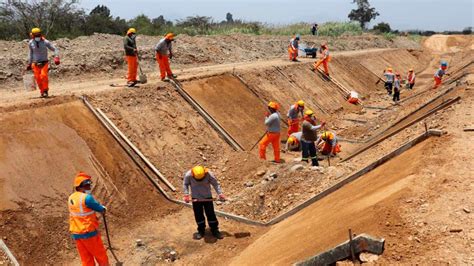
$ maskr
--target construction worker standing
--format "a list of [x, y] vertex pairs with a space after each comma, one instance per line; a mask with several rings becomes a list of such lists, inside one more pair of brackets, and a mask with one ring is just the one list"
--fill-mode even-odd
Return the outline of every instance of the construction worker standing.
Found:
[[70, 230], [72, 237], [75, 241], [83, 266], [95, 265], [94, 258], [99, 265], [109, 265], [108, 257], [99, 232], [98, 233], [99, 222], [95, 212], [99, 212], [105, 215], [106, 208], [95, 200], [91, 193], [91, 177], [83, 172], [79, 172], [74, 181], [74, 188], [75, 192], [69, 196], [68, 205], [70, 216], [69, 220], [70, 224]]
[[388, 95], [390, 95], [392, 94], [394, 79], [395, 79], [395, 75], [393, 73], [393, 69], [390, 67], [388, 67], [384, 72], [383, 74], [385, 78], [385, 82], [384, 86], [388, 93]]
[[159, 66], [160, 72], [160, 76], [162, 81], [169, 81], [169, 78], [176, 78], [177, 76], [173, 74], [170, 68], [169, 60], [173, 58], [172, 47], [172, 43], [174, 40], [174, 33], [167, 33], [164, 38], [159, 41], [155, 47], [156, 57]]
[[412, 68], [410, 69], [409, 70], [409, 71], [407, 75], [407, 84], [408, 89], [413, 89], [413, 88], [415, 84], [415, 74], [413, 68]]
[[317, 130], [325, 125], [324, 121], [321, 125], [316, 125], [316, 119], [312, 110], [307, 110], [305, 113], [304, 120], [302, 124], [302, 136], [301, 140], [302, 152], [302, 161], [308, 162], [310, 158], [313, 166], [319, 166], [318, 159], [317, 161], [317, 156], [315, 142], [317, 139]]
[[[209, 226], [214, 237], [221, 239], [223, 238], [218, 227], [219, 223], [215, 214], [211, 189], [210, 186], [212, 185], [218, 195], [220, 201], [225, 201], [226, 198], [214, 174], [204, 167], [200, 165], [197, 165], [185, 173], [183, 182], [184, 200], [188, 204], [192, 199], [192, 203], [196, 224], [197, 222], [197, 233], [193, 234], [195, 239], [199, 239], [203, 238], [205, 234], [206, 222], [204, 214], [206, 215]], [[189, 188], [191, 188], [191, 195], [190, 197]]]
[[33, 28], [30, 35], [32, 39], [28, 42], [29, 50], [29, 57], [28, 61], [27, 70], [33, 70], [34, 74], [35, 80], [39, 88], [42, 98], [48, 97], [49, 88], [48, 73], [49, 69], [48, 50], [54, 51], [54, 63], [59, 66], [60, 62], [59, 55], [59, 50], [50, 42], [42, 35], [40, 28]]
[[297, 60], [299, 45], [300, 36], [299, 34], [297, 35], [291, 39], [290, 40], [288, 47], [289, 58], [290, 60], [295, 62], [299, 60]]
[[289, 137], [292, 133], [300, 131], [299, 130], [299, 125], [300, 119], [299, 114], [301, 114], [301, 118], [303, 118], [304, 114], [304, 101], [300, 100], [299, 101], [294, 104], [294, 105], [290, 106], [287, 116], [288, 118], [288, 131], [287, 133]]
[[321, 58], [317, 61], [314, 64], [314, 70], [317, 71], [318, 67], [322, 64], [323, 64], [325, 76], [329, 76], [329, 72], [328, 63], [330, 62], [331, 58], [327, 44], [322, 44], [320, 48]]
[[448, 75], [450, 75], [446, 73], [447, 66], [447, 62], [442, 61], [441, 64], [440, 68], [435, 72], [434, 79], [434, 84], [433, 89], [435, 89], [439, 87], [442, 83], [442, 78], [445, 74]]
[[271, 143], [273, 148], [274, 154], [274, 162], [280, 163], [280, 119], [278, 110], [280, 106], [275, 102], [269, 102], [268, 107], [269, 113], [267, 113], [265, 120], [265, 124], [267, 131], [265, 135], [259, 144], [259, 157], [264, 160], [266, 159], [266, 150], [267, 146]]
[[393, 99], [394, 103], [396, 103], [401, 100], [400, 99], [401, 81], [401, 75], [398, 73], [396, 73], [395, 76], [394, 84], [394, 88]]
[[338, 143], [338, 140], [335, 133], [328, 131], [324, 131], [321, 135], [316, 142], [317, 146], [319, 147], [322, 154], [325, 155], [334, 156], [341, 151], [340, 146]]
[[137, 83], [138, 56], [137, 52], [136, 37], [136, 29], [134, 28], [129, 28], [126, 35], [124, 38], [124, 46], [127, 64], [128, 64], [127, 81], [128, 87], [134, 87]]

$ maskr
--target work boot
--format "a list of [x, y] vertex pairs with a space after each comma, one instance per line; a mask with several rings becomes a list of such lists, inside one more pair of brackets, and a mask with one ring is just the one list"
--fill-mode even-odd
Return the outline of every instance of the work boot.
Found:
[[219, 239], [223, 239], [223, 237], [221, 233], [217, 228], [216, 230], [212, 230], [212, 233], [215, 238]]
[[[171, 74], [171, 78], [177, 78], [177, 75], [173, 74]], [[168, 75], [168, 77], [169, 77], [169, 76]]]
[[126, 86], [130, 87], [134, 87], [137, 83], [137, 81], [133, 81], [131, 82]]
[[171, 80], [167, 77], [160, 79], [164, 82], [168, 82]]
[[41, 94], [41, 98], [47, 98], [48, 96], [48, 90], [46, 90]]
[[197, 240], [199, 240], [203, 238], [205, 234], [206, 233], [202, 232], [199, 231], [195, 233], [194, 234], [193, 238]]

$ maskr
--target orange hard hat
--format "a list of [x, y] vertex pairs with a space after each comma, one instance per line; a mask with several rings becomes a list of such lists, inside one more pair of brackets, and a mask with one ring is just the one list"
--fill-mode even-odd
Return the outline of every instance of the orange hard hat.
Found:
[[165, 35], [165, 39], [172, 40], [174, 40], [175, 35], [172, 33], [168, 33]]
[[390, 67], [389, 66], [386, 70], [386, 71], [391, 72], [394, 70]]
[[[80, 187], [83, 182], [87, 180], [90, 185], [92, 183], [91, 178], [92, 177], [83, 172], [79, 172], [75, 178], [74, 181], [74, 187]], [[87, 183], [86, 181], [85, 183]]]
[[272, 101], [268, 103], [268, 107], [274, 109], [274, 110], [278, 110], [279, 108], [279, 107], [278, 103]]

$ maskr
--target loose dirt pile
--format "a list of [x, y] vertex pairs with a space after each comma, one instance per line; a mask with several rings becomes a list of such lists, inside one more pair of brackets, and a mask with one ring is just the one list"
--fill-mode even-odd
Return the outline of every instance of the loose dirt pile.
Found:
[[[174, 46], [175, 56], [172, 63], [175, 68], [185, 68], [189, 67], [233, 62], [250, 61], [280, 57], [286, 54], [289, 36], [262, 36], [235, 34], [224, 36], [195, 36], [179, 35]], [[110, 76], [125, 75], [124, 66], [124, 58], [122, 36], [103, 34], [95, 34], [91, 36], [79, 37], [75, 39], [60, 39], [54, 42], [60, 51], [62, 61], [60, 66], [51, 66], [50, 74], [53, 79], [59, 78], [64, 79], [78, 75], [90, 74], [94, 76]], [[328, 42], [332, 51], [395, 47], [406, 48], [416, 48], [420, 46], [404, 37], [399, 37], [392, 41], [387, 40], [380, 36], [366, 35], [359, 36], [345, 36], [334, 38], [324, 37], [303, 36], [303, 41], [309, 44], [318, 44], [324, 41]], [[10, 84], [18, 83], [22, 78], [22, 72], [26, 66], [28, 51], [26, 40], [21, 42], [7, 41], [0, 41], [3, 52], [0, 56], [0, 84]], [[157, 36], [148, 36], [138, 35], [137, 40], [142, 65], [145, 71], [152, 72], [156, 71], [156, 64], [154, 58], [154, 47], [161, 37]]]

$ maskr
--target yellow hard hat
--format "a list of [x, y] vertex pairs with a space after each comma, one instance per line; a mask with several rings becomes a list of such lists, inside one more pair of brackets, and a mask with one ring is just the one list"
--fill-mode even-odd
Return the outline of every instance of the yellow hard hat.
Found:
[[298, 106], [303, 107], [304, 107], [305, 103], [303, 102], [305, 101], [299, 100], [297, 103]]
[[41, 33], [41, 29], [37, 27], [33, 28], [32, 27], [31, 34], [37, 34]]
[[168, 33], [165, 35], [165, 39], [172, 40], [174, 39], [175, 35], [172, 33]]
[[312, 110], [309, 109], [305, 111], [305, 115], [307, 116], [311, 116], [315, 114], [314, 113]]
[[394, 70], [390, 67], [388, 67], [387, 70], [388, 71], [390, 72]]
[[193, 176], [196, 180], [200, 180], [203, 179], [208, 171], [209, 170], [200, 165], [196, 165], [198, 166], [193, 167], [191, 171]]
[[272, 101], [268, 103], [268, 107], [273, 108], [271, 109], [278, 110], [279, 108], [279, 107], [278, 103]]
[[136, 33], [136, 29], [134, 28], [129, 28], [127, 32], [127, 35], [132, 33]]
[[287, 143], [292, 144], [294, 144], [296, 142], [296, 138], [294, 136], [290, 136], [287, 140]]
[[414, 71], [412, 67], [411, 69], [410, 67], [409, 72], [413, 72]]
[[332, 140], [334, 138], [333, 134], [328, 131], [324, 131], [321, 136], [322, 139], [327, 140]]

